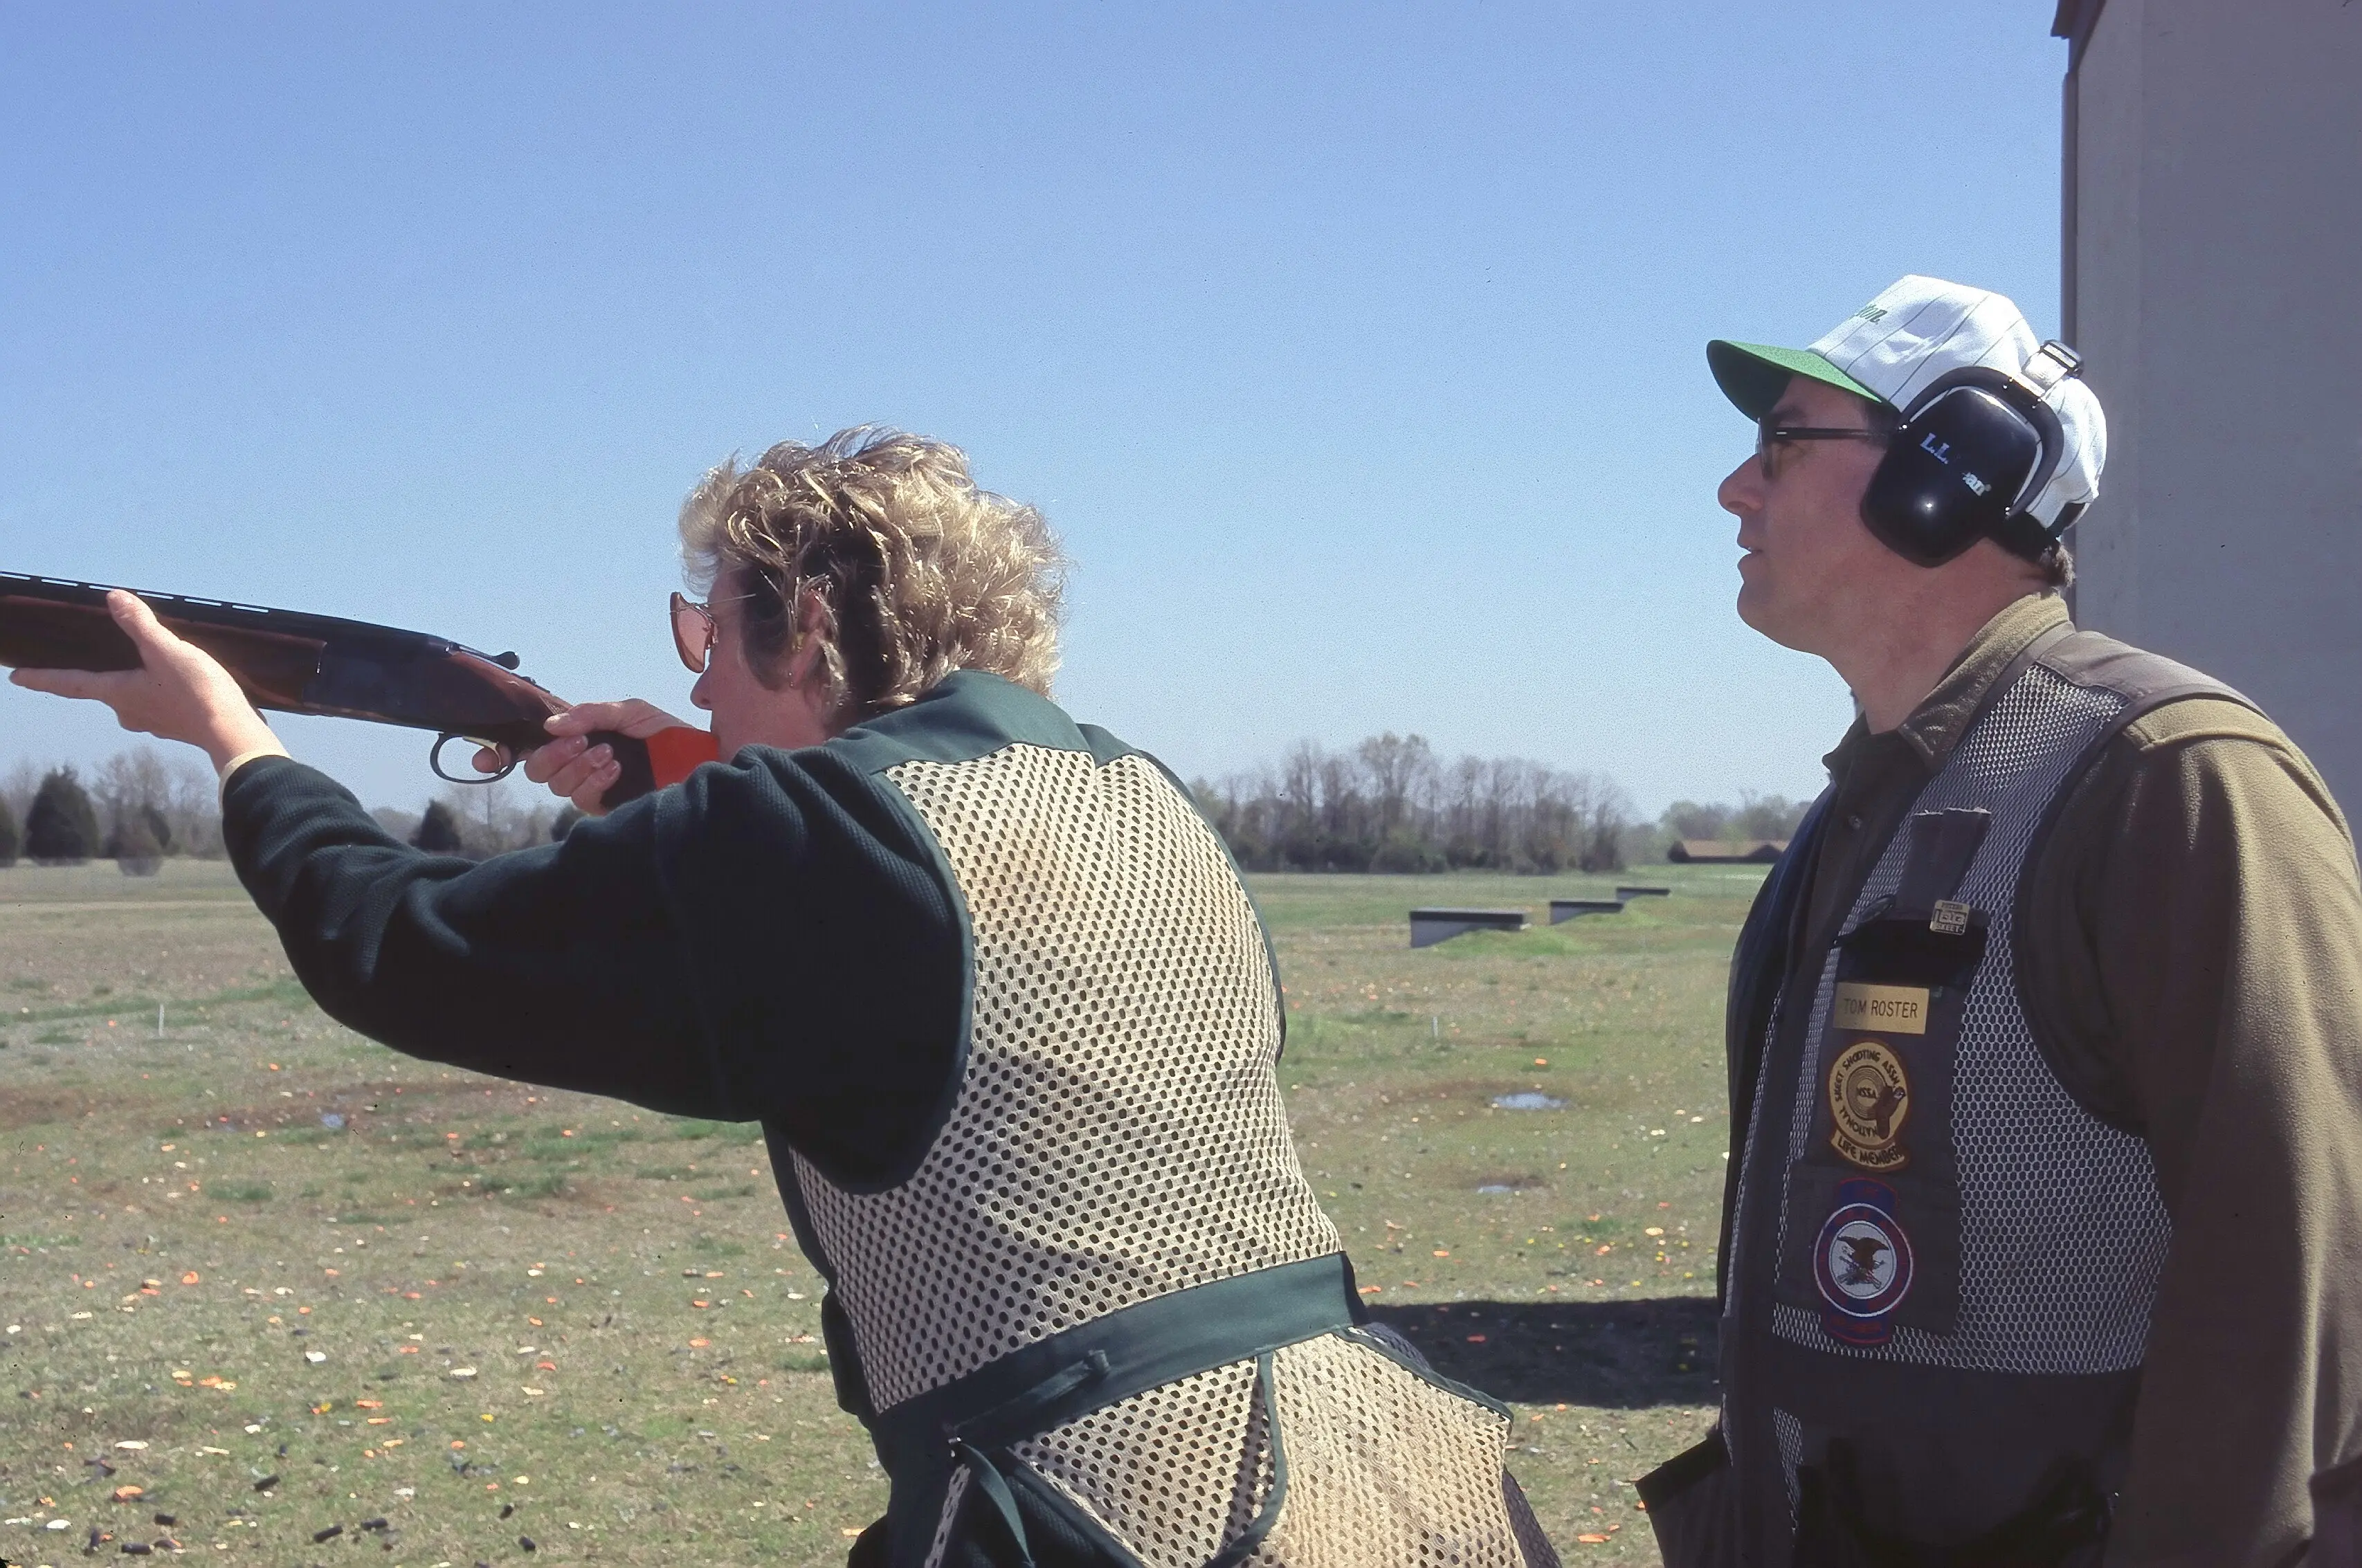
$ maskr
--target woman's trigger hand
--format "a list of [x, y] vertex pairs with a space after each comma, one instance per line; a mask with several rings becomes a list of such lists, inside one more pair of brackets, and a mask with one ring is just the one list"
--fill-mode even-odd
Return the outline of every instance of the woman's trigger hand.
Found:
[[642, 740], [666, 728], [682, 727], [685, 722], [641, 699], [579, 703], [546, 721], [546, 727], [553, 736], [580, 735], [594, 731], [612, 731]]
[[592, 732], [611, 732], [643, 740], [666, 729], [685, 727], [680, 720], [643, 700], [585, 702], [550, 718], [546, 726], [555, 738], [531, 754], [524, 762], [526, 778], [546, 787], [587, 815], [602, 815], [606, 811], [602, 797], [620, 776], [620, 767], [608, 745], [592, 744], [588, 737]]

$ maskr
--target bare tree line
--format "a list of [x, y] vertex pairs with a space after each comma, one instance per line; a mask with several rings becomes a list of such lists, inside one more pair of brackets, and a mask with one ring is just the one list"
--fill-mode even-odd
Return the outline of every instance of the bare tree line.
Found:
[[1423, 737], [1386, 733], [1335, 752], [1310, 741], [1299, 742], [1279, 764], [1190, 787], [1242, 867], [1254, 870], [1426, 872], [1466, 867], [1528, 872], [1617, 870], [1625, 865], [1637, 812], [1624, 788], [1601, 775], [1555, 768], [1524, 758], [1440, 758]]
[[[1242, 866], [1249, 869], [1417, 872], [1474, 868], [1530, 872], [1617, 870], [1633, 861], [1658, 859], [1673, 841], [1781, 841], [1792, 835], [1807, 802], [1744, 792], [1738, 803], [1676, 801], [1652, 823], [1640, 819], [1623, 787], [1598, 774], [1560, 769], [1523, 758], [1440, 758], [1423, 737], [1388, 732], [1341, 751], [1301, 741], [1278, 763], [1190, 787]], [[135, 815], [160, 830], [153, 834], [167, 854], [215, 859], [224, 853], [215, 778], [201, 762], [143, 745], [122, 750], [83, 778], [105, 840], [116, 843]], [[575, 814], [511, 783], [445, 789], [425, 814], [385, 807], [373, 813], [396, 837], [476, 858], [561, 838]], [[20, 830], [43, 779], [59, 769], [27, 759], [0, 778], [0, 802]]]
[[1669, 807], [1660, 819], [1660, 831], [1666, 841], [1719, 841], [1728, 843], [1790, 840], [1811, 802], [1791, 800], [1783, 796], [1743, 792], [1738, 805], [1679, 801]]
[[1619, 870], [1633, 862], [1661, 860], [1677, 841], [1742, 843], [1791, 838], [1809, 802], [1744, 791], [1737, 803], [1677, 801], [1651, 823], [1639, 816], [1628, 791], [1603, 774], [1556, 768], [1524, 758], [1440, 757], [1424, 737], [1388, 732], [1341, 751], [1301, 741], [1278, 763], [1190, 787], [1242, 867], [1253, 870], [1424, 872], [1467, 868], [1530, 872]]

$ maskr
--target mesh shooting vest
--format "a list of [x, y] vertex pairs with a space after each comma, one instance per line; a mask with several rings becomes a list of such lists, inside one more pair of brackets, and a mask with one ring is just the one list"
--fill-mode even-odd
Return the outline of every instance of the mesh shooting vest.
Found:
[[871, 747], [872, 772], [937, 846], [969, 926], [972, 985], [965, 1067], [940, 1130], [908, 1177], [880, 1190], [850, 1190], [795, 1154], [783, 1184], [805, 1245], [833, 1286], [824, 1317], [843, 1400], [869, 1424], [892, 1482], [890, 1560], [932, 1568], [962, 1534], [1019, 1527], [1017, 1497], [1052, 1510], [1115, 1562], [1186, 1568], [1217, 1560], [1289, 1563], [1523, 1562], [1503, 1489], [1507, 1412], [1431, 1375], [1380, 1331], [1361, 1327], [1339, 1237], [1299, 1169], [1275, 1077], [1283, 1016], [1264, 933], [1221, 844], [1158, 764], [995, 681], [1002, 733], [922, 756]]
[[2063, 626], [2044, 635], [2003, 678], [1854, 894], [1836, 941], [1817, 963], [1792, 970], [1810, 989], [1779, 996], [1766, 1028], [1738, 1190], [1724, 1323], [1725, 1438], [1738, 1475], [1745, 1531], [1767, 1562], [1783, 1562], [1804, 1465], [1825, 1465], [1834, 1439], [1851, 1450], [1870, 1524], [1885, 1534], [1933, 1544], [1970, 1539], [2017, 1515], [2061, 1464], [2082, 1463], [2103, 1493], [2120, 1484], [2152, 1305], [2172, 1232], [2146, 1144], [2136, 1130], [2103, 1120], [2054, 1067], [2021, 996], [2014, 942], [2021, 888], [2050, 823], [2111, 737], [2164, 702], [2199, 695], [2245, 700], [2194, 670]]

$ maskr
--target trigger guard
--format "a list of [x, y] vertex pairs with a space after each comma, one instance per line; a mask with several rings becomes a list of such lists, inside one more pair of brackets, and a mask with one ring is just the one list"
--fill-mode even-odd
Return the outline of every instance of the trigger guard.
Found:
[[454, 741], [464, 741], [481, 749], [497, 749], [493, 743], [480, 741], [455, 732], [440, 734], [430, 752], [430, 770], [438, 778], [454, 784], [469, 785], [486, 785], [500, 781], [516, 769], [519, 760], [513, 756], [497, 772], [486, 773], [470, 768], [465, 776], [447, 772], [440, 762], [442, 750]]

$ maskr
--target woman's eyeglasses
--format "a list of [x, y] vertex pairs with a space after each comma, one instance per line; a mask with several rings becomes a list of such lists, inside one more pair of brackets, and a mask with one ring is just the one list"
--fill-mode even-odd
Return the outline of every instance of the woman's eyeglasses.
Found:
[[[670, 621], [676, 649], [684, 666], [694, 675], [705, 673], [718, 632], [711, 603], [692, 602], [677, 591], [670, 595]], [[717, 602], [744, 602], [748, 595]]]

